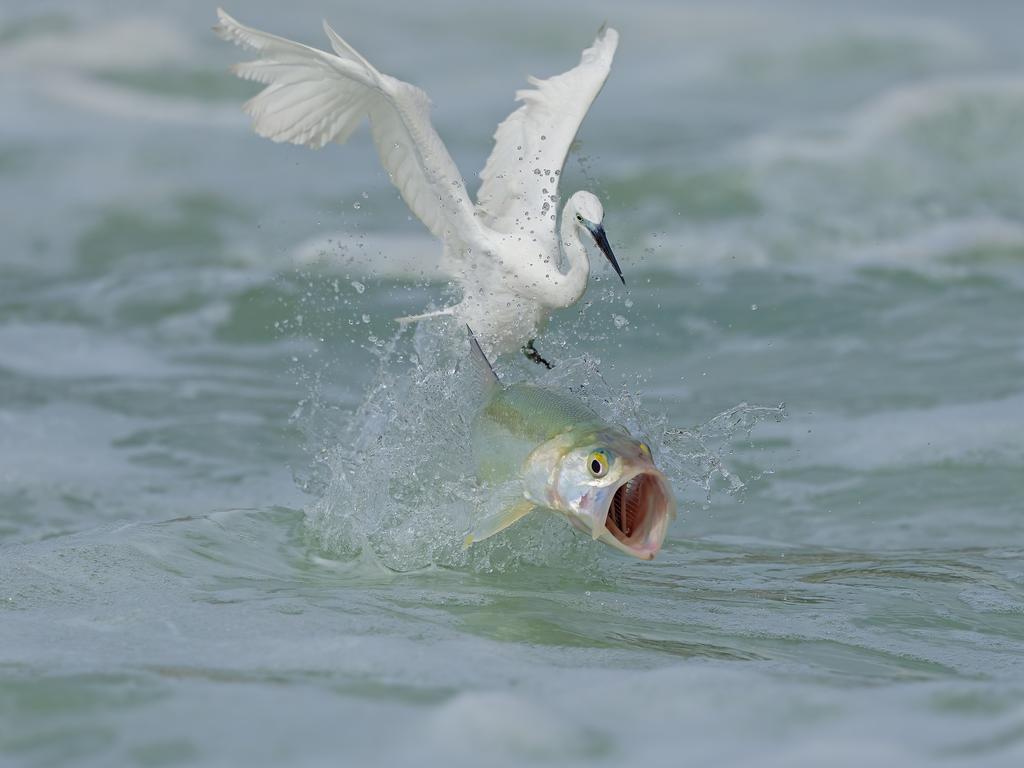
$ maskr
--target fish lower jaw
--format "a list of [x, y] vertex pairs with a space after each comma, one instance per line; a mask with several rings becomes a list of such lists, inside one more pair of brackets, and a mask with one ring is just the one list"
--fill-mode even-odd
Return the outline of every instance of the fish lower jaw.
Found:
[[622, 552], [638, 559], [648, 561], [653, 560], [660, 549], [660, 542], [657, 546], [649, 547], [636, 547], [627, 545], [620, 541], [610, 532], [606, 530], [599, 535], [598, 540]]
[[667, 479], [657, 470], [640, 472], [622, 481], [615, 490], [610, 499], [603, 523], [603, 527], [598, 529], [596, 538], [625, 553], [642, 560], [652, 560], [661, 548], [670, 520], [675, 516], [675, 503]]

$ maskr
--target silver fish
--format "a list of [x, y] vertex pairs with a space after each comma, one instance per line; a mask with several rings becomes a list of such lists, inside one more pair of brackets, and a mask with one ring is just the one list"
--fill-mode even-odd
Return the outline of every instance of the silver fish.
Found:
[[574, 527], [631, 556], [650, 561], [660, 549], [670, 522], [677, 516], [675, 500], [667, 477], [655, 466], [650, 447], [623, 428], [608, 423], [580, 401], [563, 393], [527, 383], [502, 385], [470, 331], [472, 365], [486, 390], [485, 403], [473, 422], [472, 438], [478, 478], [507, 492], [507, 498], [496, 499], [495, 510], [481, 516], [464, 540], [467, 546], [497, 533], [537, 509], [562, 514]]

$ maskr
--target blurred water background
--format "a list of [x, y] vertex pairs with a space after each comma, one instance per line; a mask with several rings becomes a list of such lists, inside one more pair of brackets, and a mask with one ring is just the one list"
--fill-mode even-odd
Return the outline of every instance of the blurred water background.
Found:
[[[392, 318], [444, 299], [443, 286], [407, 279], [409, 264], [431, 264], [438, 250], [390, 187], [366, 133], [317, 153], [253, 137], [239, 104], [256, 90], [225, 72], [241, 53], [213, 37], [211, 2], [4, 2], [0, 6], [0, 763], [14, 765], [745, 765], [1021, 765], [1024, 758], [1024, 115], [1024, 6], [1017, 2], [575, 2], [453, 3], [238, 2], [227, 9], [245, 23], [323, 47], [322, 16], [383, 71], [419, 84], [433, 97], [435, 123], [471, 186], [524, 78], [567, 70], [604, 20], [623, 34], [617, 61], [563, 175], [563, 193], [587, 187], [604, 199], [608, 230], [630, 284], [626, 293], [603, 266], [585, 303], [560, 315], [537, 346], [564, 362], [550, 381], [590, 385], [610, 413], [634, 413], [649, 430], [686, 429], [675, 474], [683, 512], [654, 564], [631, 562], [576, 537], [559, 520], [532, 521], [475, 554], [457, 548], [444, 506], [450, 435], [430, 428], [461, 400], [443, 379], [409, 366], [408, 350], [431, 339], [396, 338]], [[537, 374], [517, 361], [503, 362], [509, 378]], [[405, 441], [423, 439], [414, 471]]]

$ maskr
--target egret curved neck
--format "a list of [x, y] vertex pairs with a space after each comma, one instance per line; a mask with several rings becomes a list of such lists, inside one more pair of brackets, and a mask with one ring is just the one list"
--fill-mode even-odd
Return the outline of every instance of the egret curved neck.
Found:
[[577, 301], [585, 292], [590, 271], [590, 263], [585, 248], [578, 235], [575, 207], [570, 203], [563, 208], [560, 225], [560, 243], [567, 267], [567, 271], [560, 276], [559, 286], [564, 302], [563, 306], [569, 306]]

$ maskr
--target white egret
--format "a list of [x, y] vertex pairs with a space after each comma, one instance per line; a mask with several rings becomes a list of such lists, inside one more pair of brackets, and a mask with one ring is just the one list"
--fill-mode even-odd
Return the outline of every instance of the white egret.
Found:
[[463, 179], [429, 118], [429, 99], [421, 89], [379, 72], [324, 22], [333, 54], [244, 26], [218, 8], [217, 35], [256, 52], [256, 60], [235, 65], [231, 70], [239, 77], [268, 85], [245, 105], [256, 133], [272, 140], [320, 148], [329, 142], [343, 143], [367, 117], [384, 168], [408, 207], [443, 244], [442, 266], [462, 290], [461, 302], [436, 312], [405, 318], [410, 321], [441, 314], [452, 314], [474, 329], [490, 356], [521, 349], [533, 360], [548, 365], [533, 348], [533, 340], [554, 310], [574, 304], [586, 290], [591, 267], [581, 235], [593, 242], [625, 283], [602, 226], [603, 207], [595, 195], [582, 190], [569, 197], [557, 221], [558, 186], [566, 156], [585, 115], [608, 76], [619, 35], [613, 28], [603, 28], [576, 68], [546, 80], [529, 78], [530, 88], [515, 93], [520, 105], [495, 131], [495, 146], [482, 172], [476, 205], [471, 202]]

